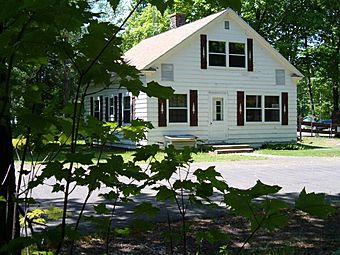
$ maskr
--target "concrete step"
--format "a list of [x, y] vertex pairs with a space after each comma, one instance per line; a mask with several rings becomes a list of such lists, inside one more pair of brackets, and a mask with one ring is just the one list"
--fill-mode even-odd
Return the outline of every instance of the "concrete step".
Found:
[[214, 145], [212, 146], [214, 150], [210, 153], [217, 155], [215, 154], [221, 154], [238, 153], [248, 153], [253, 152], [253, 147], [252, 149], [249, 145], [245, 145], [239, 144], [241, 145]]
[[251, 148], [249, 145], [245, 144], [229, 144], [225, 145], [212, 145], [212, 148], [216, 149], [214, 150], [225, 149], [236, 149]]
[[238, 153], [248, 153], [253, 152], [253, 149], [251, 148], [244, 148], [240, 149], [221, 149], [213, 151], [212, 154], [221, 154]]

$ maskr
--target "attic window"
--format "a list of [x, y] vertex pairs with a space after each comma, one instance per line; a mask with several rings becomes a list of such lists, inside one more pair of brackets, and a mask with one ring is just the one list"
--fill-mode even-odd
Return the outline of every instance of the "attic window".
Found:
[[161, 64], [161, 80], [164, 81], [174, 81], [174, 68], [173, 64]]
[[220, 66], [225, 67], [226, 65], [226, 53], [225, 42], [219, 41], [209, 41], [209, 65], [212, 66]]
[[224, 21], [224, 27], [227, 31], [228, 29], [229, 31], [230, 27], [229, 21]]
[[285, 70], [283, 69], [276, 69], [275, 72], [276, 85], [285, 85]]
[[245, 67], [245, 44], [243, 43], [230, 42], [229, 45], [229, 66], [232, 67]]

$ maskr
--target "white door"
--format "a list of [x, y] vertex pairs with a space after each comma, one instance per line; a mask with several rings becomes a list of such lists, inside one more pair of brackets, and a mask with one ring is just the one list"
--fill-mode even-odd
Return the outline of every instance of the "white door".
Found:
[[212, 141], [223, 141], [227, 139], [226, 134], [227, 127], [226, 124], [227, 124], [226, 119], [226, 98], [225, 94], [211, 94], [210, 97], [210, 105], [209, 136], [209, 140]]

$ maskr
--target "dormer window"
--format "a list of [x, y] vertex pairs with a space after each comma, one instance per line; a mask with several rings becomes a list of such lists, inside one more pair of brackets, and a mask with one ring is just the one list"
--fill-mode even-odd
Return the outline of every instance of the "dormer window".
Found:
[[226, 65], [226, 49], [225, 45], [226, 43], [222, 41], [209, 41], [209, 65], [212, 66], [218, 66], [225, 67]]
[[229, 45], [229, 66], [232, 67], [240, 67], [244, 68], [245, 66], [245, 44], [243, 43], [230, 42]]

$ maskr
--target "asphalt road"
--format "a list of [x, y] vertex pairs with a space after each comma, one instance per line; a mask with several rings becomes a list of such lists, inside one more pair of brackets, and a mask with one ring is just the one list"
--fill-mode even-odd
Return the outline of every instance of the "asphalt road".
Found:
[[[287, 201], [291, 201], [295, 199], [300, 191], [305, 187], [308, 192], [319, 192], [326, 193], [329, 199], [333, 201], [340, 201], [340, 158], [306, 157], [294, 157], [272, 156], [265, 160], [250, 160], [246, 161], [197, 163], [192, 164], [192, 169], [199, 168], [204, 169], [210, 166], [214, 165], [216, 170], [220, 172], [230, 186], [241, 188], [248, 188], [254, 185], [258, 179], [267, 184], [281, 186], [282, 188], [278, 196]], [[154, 197], [155, 193], [152, 189], [148, 188], [139, 196], [135, 198], [135, 202], [128, 205], [119, 204], [117, 208], [117, 217], [115, 221], [118, 225], [124, 224], [132, 218], [132, 207], [142, 201], [149, 201], [154, 203]], [[32, 195], [39, 202], [41, 207], [56, 206], [62, 206], [62, 193], [51, 193], [52, 187], [45, 185], [34, 189]], [[70, 204], [69, 209], [75, 217], [80, 209], [87, 192], [86, 188], [76, 188], [70, 196]], [[176, 207], [166, 203], [160, 205], [162, 214], [156, 220], [163, 221], [167, 216], [167, 212], [170, 212], [171, 219], [178, 218], [178, 213], [176, 213]], [[214, 210], [199, 208], [191, 208], [189, 216], [202, 216], [223, 213], [223, 210]], [[98, 195], [101, 191], [95, 191], [90, 199], [86, 211], [87, 214], [93, 214], [93, 206], [102, 200]], [[216, 195], [218, 201], [221, 198]], [[49, 182], [52, 184], [53, 180]]]

